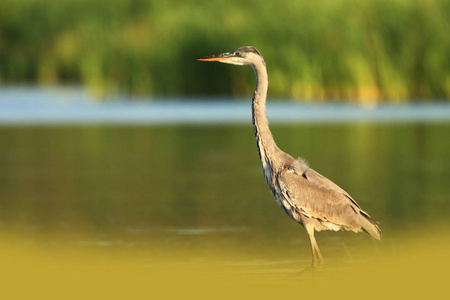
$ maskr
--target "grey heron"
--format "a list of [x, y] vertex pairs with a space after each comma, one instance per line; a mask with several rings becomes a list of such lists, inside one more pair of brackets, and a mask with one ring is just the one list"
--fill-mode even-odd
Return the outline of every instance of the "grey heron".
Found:
[[252, 119], [256, 142], [265, 180], [277, 202], [278, 206], [292, 219], [303, 226], [309, 236], [312, 254], [312, 265], [314, 269], [324, 263], [323, 257], [314, 236], [314, 231], [329, 230], [346, 230], [356, 232], [366, 232], [377, 240], [381, 239], [381, 231], [377, 222], [366, 213], [347, 192], [331, 181], [308, 166], [302, 158], [296, 159], [279, 149], [270, 130], [266, 112], [266, 99], [268, 87], [268, 76], [265, 62], [259, 51], [254, 46], [245, 46], [230, 52], [207, 56], [197, 59], [201, 61], [215, 61], [237, 65], [251, 65], [256, 75], [256, 87], [252, 101]]

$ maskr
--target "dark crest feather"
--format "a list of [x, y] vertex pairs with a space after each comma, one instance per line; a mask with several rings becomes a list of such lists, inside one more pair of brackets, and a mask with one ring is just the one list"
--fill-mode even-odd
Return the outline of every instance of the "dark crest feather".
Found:
[[255, 47], [251, 46], [243, 46], [245, 47], [241, 47], [233, 51], [233, 52], [240, 51], [238, 52], [254, 53], [260, 56], [262, 55], [260, 53]]

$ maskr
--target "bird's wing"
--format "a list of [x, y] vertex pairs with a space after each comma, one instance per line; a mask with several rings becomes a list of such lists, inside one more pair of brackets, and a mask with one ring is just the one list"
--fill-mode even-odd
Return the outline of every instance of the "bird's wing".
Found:
[[306, 179], [313, 183], [317, 186], [325, 189], [335, 191], [343, 195], [351, 201], [356, 207], [360, 208], [360, 207], [352, 197], [344, 190], [336, 184], [324, 176], [314, 170], [309, 168], [305, 173]]
[[347, 227], [359, 227], [357, 223], [361, 209], [352, 198], [342, 189], [330, 180], [311, 169], [304, 170], [299, 174], [298, 170], [289, 168], [284, 168], [278, 175], [277, 181], [279, 188], [283, 191], [291, 205], [301, 214], [307, 217], [314, 218], [324, 222], [330, 222], [337, 225]]
[[293, 211], [290, 213], [293, 215], [302, 215], [307, 218], [314, 218], [327, 229], [337, 230], [340, 228], [357, 232], [362, 230], [368, 233], [376, 239], [381, 239], [381, 231], [378, 226], [376, 221], [371, 218], [367, 213], [362, 210], [349, 194], [330, 180], [307, 166], [304, 161], [299, 160], [281, 169], [276, 178], [278, 187]]
[[360, 208], [360, 207], [352, 197], [344, 190], [336, 184], [324, 176], [309, 167], [304, 159], [299, 158], [299, 159], [294, 161], [289, 167], [289, 169], [293, 169], [294, 173], [301, 174], [301, 176], [309, 181], [319, 188], [326, 189], [324, 190], [334, 191], [344, 195], [346, 197], [357, 207]]

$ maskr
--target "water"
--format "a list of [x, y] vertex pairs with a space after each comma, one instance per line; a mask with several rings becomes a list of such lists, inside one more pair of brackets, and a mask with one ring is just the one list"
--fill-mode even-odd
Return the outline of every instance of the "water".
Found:
[[[246, 99], [210, 99], [152, 99], [152, 101], [141, 101], [149, 99], [135, 99], [131, 101], [123, 101], [124, 99], [109, 100], [103, 103], [89, 97], [83, 90], [76, 88], [43, 89], [31, 88], [5, 88], [0, 91], [0, 125], [76, 125], [93, 124], [138, 125], [203, 124], [207, 125], [216, 124], [248, 124], [249, 118], [250, 101]], [[364, 107], [356, 105], [341, 105], [329, 104], [310, 105], [288, 101], [273, 101], [268, 100], [268, 116], [272, 124], [277, 123], [291, 124], [326, 123], [373, 122], [381, 123], [416, 122], [450, 122], [450, 105], [443, 103], [404, 105], [380, 105], [376, 107]]]
[[[264, 183], [251, 125], [201, 126], [89, 126], [0, 127], [2, 146], [0, 152], [0, 221], [3, 226], [18, 228], [46, 236], [72, 231], [85, 230], [106, 241], [117, 239], [151, 241], [155, 238], [171, 236], [168, 243], [193, 242], [209, 237], [245, 239], [249, 236], [284, 243], [285, 239], [299, 244], [302, 239], [300, 229], [280, 212]], [[450, 160], [449, 156], [450, 124], [358, 124], [275, 125], [272, 130], [280, 147], [291, 154], [305, 157], [313, 168], [326, 175], [351, 193], [361, 206], [379, 220], [388, 239], [390, 231], [414, 230], [418, 224], [438, 223], [446, 218], [444, 211], [448, 210]]]
[[[52, 117], [31, 120], [5, 121], [5, 108], [0, 133], [0, 228], [3, 241], [20, 239], [18, 244], [52, 253], [54, 248], [67, 248], [51, 259], [24, 252], [33, 265], [51, 265], [49, 278], [57, 279], [61, 268], [70, 274], [71, 280], [78, 280], [78, 268], [91, 270], [98, 277], [108, 274], [110, 269], [128, 274], [172, 274], [166, 279], [158, 278], [164, 287], [183, 274], [196, 281], [206, 274], [221, 274], [231, 281], [234, 275], [257, 274], [262, 282], [290, 274], [311, 264], [307, 235], [277, 207], [264, 182], [252, 130], [248, 103], [244, 103], [247, 122], [218, 121], [195, 123], [177, 118], [166, 122], [135, 122], [125, 113], [119, 123], [109, 117], [100, 122], [88, 122], [79, 116], [61, 125]], [[329, 268], [322, 273], [332, 277], [346, 270], [354, 270], [362, 262], [376, 262], [373, 268], [388, 268], [378, 263], [404, 253], [399, 257], [415, 257], [401, 264], [406, 271], [411, 261], [424, 261], [422, 256], [404, 255], [405, 249], [422, 251], [431, 262], [445, 246], [450, 200], [450, 123], [441, 115], [436, 120], [426, 113], [436, 108], [416, 109], [409, 107], [399, 113], [400, 123], [393, 113], [390, 119], [351, 120], [331, 122], [327, 113], [308, 122], [290, 122], [280, 119], [272, 122], [273, 134], [281, 149], [295, 156], [304, 156], [312, 167], [346, 189], [371, 216], [380, 222], [384, 238], [378, 243], [367, 235], [344, 232], [321, 232], [316, 236]], [[18, 255], [10, 269], [28, 271], [30, 264], [23, 262], [23, 255]], [[200, 111], [227, 111], [223, 103], [203, 107], [197, 102]], [[38, 109], [24, 109], [19, 104], [11, 110], [37, 114]], [[4, 252], [11, 257], [21, 252], [15, 249]], [[169, 112], [178, 106], [172, 103], [164, 107]], [[84, 115], [90, 104], [79, 104]], [[336, 114], [344, 113], [346, 108], [336, 108]], [[40, 277], [41, 268], [30, 272]], [[141, 282], [140, 276], [136, 275], [133, 282]], [[62, 107], [50, 105], [55, 111]], [[415, 119], [406, 115], [422, 116]], [[125, 277], [119, 277], [132, 286]], [[243, 104], [231, 104], [236, 108]]]

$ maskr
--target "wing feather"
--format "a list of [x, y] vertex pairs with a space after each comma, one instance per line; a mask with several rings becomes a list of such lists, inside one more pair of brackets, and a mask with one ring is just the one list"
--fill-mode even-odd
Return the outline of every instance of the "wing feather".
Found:
[[279, 181], [289, 197], [289, 200], [292, 206], [305, 216], [314, 218], [322, 222], [329, 222], [339, 226], [346, 230], [359, 231], [364, 230], [376, 238], [380, 238], [380, 231], [376, 223], [366, 212], [362, 211], [360, 207], [347, 192], [330, 180], [314, 170], [310, 168], [302, 161], [295, 161], [298, 162], [282, 170], [279, 175]]

